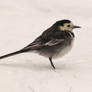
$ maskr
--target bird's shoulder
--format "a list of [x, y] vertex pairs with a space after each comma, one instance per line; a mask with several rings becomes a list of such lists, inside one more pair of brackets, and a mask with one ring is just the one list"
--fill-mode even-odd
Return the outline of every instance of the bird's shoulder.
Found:
[[48, 41], [52, 39], [64, 39], [69, 38], [67, 39], [72, 38], [74, 38], [75, 37], [73, 32], [69, 31], [61, 31], [57, 30], [50, 32], [48, 30], [44, 32], [43, 33], [41, 36], [42, 40], [44, 41], [44, 40]]

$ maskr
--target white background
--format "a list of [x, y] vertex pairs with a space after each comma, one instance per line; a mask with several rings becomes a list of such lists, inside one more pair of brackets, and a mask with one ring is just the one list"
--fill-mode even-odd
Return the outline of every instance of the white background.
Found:
[[3, 55], [20, 49], [24, 47], [30, 43], [39, 35], [45, 30], [58, 20], [65, 19], [70, 19], [73, 23], [82, 27], [81, 29], [75, 29], [74, 32], [76, 36], [75, 40], [74, 45], [71, 52], [65, 56], [61, 58], [54, 60], [53, 61], [56, 67], [56, 70], [53, 70], [50, 65], [48, 59], [33, 53], [23, 54], [1, 60], [0, 61], [0, 92], [92, 92], [92, 1], [90, 0], [0, 0], [0, 55]]

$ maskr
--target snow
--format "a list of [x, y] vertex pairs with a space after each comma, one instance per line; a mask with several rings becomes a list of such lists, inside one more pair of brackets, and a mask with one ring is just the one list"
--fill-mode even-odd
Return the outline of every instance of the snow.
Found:
[[74, 32], [76, 36], [75, 40], [74, 45], [70, 53], [61, 58], [54, 60], [53, 61], [56, 67], [56, 70], [53, 70], [50, 65], [48, 59], [33, 53], [23, 54], [1, 60], [0, 61], [0, 92], [92, 92], [92, 30], [92, 11], [91, 13], [92, 7], [92, 1], [90, 0], [38, 0], [0, 0], [0, 55], [3, 55], [20, 49], [27, 45], [31, 42], [39, 35], [45, 30], [52, 25], [55, 21], [63, 19], [68, 19], [72, 20], [74, 24], [82, 26], [82, 28], [80, 29], [75, 29]]

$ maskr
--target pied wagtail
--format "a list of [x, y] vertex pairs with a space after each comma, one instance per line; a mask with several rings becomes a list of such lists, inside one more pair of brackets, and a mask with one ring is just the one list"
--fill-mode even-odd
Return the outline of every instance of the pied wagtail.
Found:
[[80, 26], [76, 26], [69, 20], [63, 19], [65, 20], [62, 20], [58, 21], [49, 28], [46, 30], [37, 38], [31, 43], [27, 46], [18, 51], [8, 54], [4, 55], [5, 56], [0, 56], [0, 60], [1, 59], [11, 56], [18, 54], [23, 53], [34, 51], [40, 54], [40, 55], [47, 56], [45, 57], [49, 58], [50, 63], [53, 68], [55, 69], [55, 67], [52, 61], [52, 59], [57, 57], [60, 56], [60, 57], [64, 55], [70, 51], [71, 50], [74, 37], [75, 37], [73, 32], [71, 31], [75, 28], [80, 28]]

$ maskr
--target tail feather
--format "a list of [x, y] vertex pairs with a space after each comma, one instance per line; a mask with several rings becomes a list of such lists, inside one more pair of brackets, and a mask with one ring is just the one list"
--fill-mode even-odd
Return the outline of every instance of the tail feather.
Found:
[[21, 50], [11, 53], [1, 56], [0, 55], [0, 59], [6, 58], [10, 56], [12, 56], [18, 54], [25, 52], [27, 51], [24, 50]]

